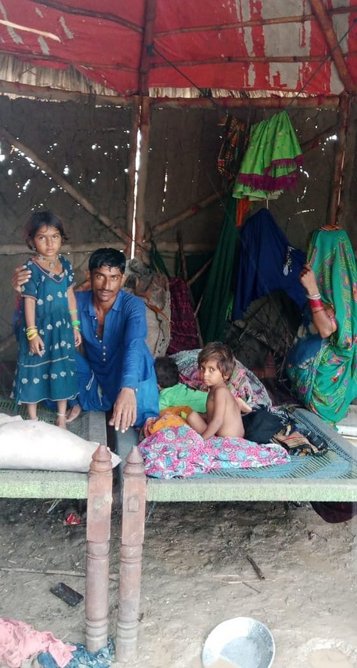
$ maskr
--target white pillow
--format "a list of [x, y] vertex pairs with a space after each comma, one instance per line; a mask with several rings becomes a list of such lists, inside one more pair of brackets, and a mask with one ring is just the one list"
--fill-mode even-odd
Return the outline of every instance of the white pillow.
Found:
[[[40, 421], [24, 420], [19, 416], [12, 417], [4, 414], [0, 414], [0, 469], [27, 469], [50, 470], [81, 472], [88, 472], [93, 453], [100, 444], [88, 441], [62, 428]], [[120, 462], [120, 458], [115, 454], [111, 452], [112, 468]]]

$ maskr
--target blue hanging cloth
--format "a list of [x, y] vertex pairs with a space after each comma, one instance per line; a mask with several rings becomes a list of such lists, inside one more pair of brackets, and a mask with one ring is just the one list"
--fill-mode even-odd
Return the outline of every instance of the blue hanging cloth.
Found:
[[269, 210], [263, 207], [256, 213], [248, 218], [241, 229], [239, 262], [236, 275], [237, 275], [235, 294], [232, 315], [233, 321], [242, 318], [250, 303], [256, 299], [278, 290], [286, 292], [302, 311], [306, 302], [306, 293], [299, 280], [299, 276], [306, 259], [305, 253], [292, 247], [283, 232], [278, 226]]

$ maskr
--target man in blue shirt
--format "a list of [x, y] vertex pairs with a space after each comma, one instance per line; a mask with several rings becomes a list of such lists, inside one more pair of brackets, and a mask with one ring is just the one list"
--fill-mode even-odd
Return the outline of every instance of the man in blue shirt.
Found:
[[[148, 417], [158, 415], [158, 390], [153, 358], [146, 344], [147, 328], [144, 302], [139, 298], [122, 290], [126, 259], [124, 253], [111, 248], [101, 248], [92, 253], [89, 259], [91, 290], [76, 293], [78, 314], [81, 330], [84, 355], [77, 353], [77, 365], [79, 388], [78, 400], [71, 407], [68, 422], [76, 418], [82, 409], [107, 411], [113, 409], [113, 413], [109, 423], [117, 430], [125, 431], [131, 426], [141, 426]], [[14, 287], [18, 287], [28, 277], [28, 273], [18, 271], [13, 280]]]

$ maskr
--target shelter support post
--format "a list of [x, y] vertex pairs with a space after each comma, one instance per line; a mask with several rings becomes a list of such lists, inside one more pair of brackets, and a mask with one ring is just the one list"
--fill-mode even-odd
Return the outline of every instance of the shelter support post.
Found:
[[[130, 146], [128, 168], [128, 183], [127, 206], [127, 231], [131, 238], [133, 235], [133, 225], [135, 206], [136, 166], [138, 143], [138, 132], [140, 125], [140, 116], [141, 110], [138, 96], [136, 97], [134, 105], [132, 109], [132, 118], [131, 131]], [[126, 253], [129, 257], [131, 249], [126, 248]]]
[[86, 644], [88, 651], [95, 652], [107, 645], [108, 635], [109, 587], [109, 556], [112, 496], [112, 466], [110, 453], [105, 445], [100, 445], [93, 455], [89, 473], [87, 512], [87, 550], [85, 612], [86, 622]]
[[141, 583], [142, 555], [145, 526], [146, 482], [143, 461], [137, 446], [134, 446], [128, 456], [124, 470], [122, 517], [122, 531], [120, 555], [119, 611], [118, 616], [116, 644], [116, 658], [119, 664], [133, 661], [136, 657]]
[[331, 195], [329, 211], [329, 218], [328, 222], [332, 226], [338, 225], [338, 219], [341, 213], [341, 197], [343, 184], [347, 134], [350, 108], [350, 97], [346, 94], [341, 94], [340, 109], [339, 128], [337, 134], [337, 143], [334, 174]]
[[150, 101], [149, 97], [142, 97], [140, 120], [140, 131], [141, 135], [140, 142], [140, 164], [138, 168], [137, 181], [137, 197], [136, 201], [135, 232], [135, 237], [137, 246], [135, 256], [142, 255], [142, 247], [145, 235], [145, 196], [148, 168], [149, 145], [150, 125]]

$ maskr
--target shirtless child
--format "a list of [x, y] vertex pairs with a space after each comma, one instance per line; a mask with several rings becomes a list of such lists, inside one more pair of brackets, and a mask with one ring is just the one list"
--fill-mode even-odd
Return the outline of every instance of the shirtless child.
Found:
[[250, 413], [251, 409], [241, 398], [235, 399], [226, 385], [234, 370], [234, 355], [228, 346], [219, 342], [213, 342], [206, 345], [199, 353], [198, 362], [203, 381], [209, 390], [205, 414], [201, 414], [194, 411], [187, 417], [188, 424], [199, 433], [205, 440], [214, 436], [225, 437], [244, 437], [244, 430], [241, 411]]

